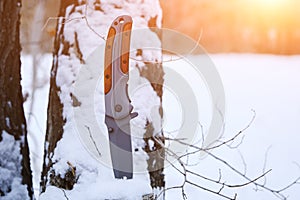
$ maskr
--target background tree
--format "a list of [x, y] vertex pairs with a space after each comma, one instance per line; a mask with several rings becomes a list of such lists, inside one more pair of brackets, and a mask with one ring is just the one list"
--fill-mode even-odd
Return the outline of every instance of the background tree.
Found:
[[20, 82], [21, 81], [20, 68], [21, 64], [20, 59], [20, 53], [21, 49], [19, 37], [21, 0], [14, 0], [10, 1], [0, 1], [0, 25], [1, 29], [0, 36], [0, 115], [0, 193], [1, 199], [15, 199], [19, 200], [24, 199], [33, 199], [32, 177], [31, 173], [30, 164], [26, 125], [23, 108], [23, 100]]
[[[77, 78], [83, 74], [81, 69], [85, 68], [88, 58], [100, 45], [105, 43], [104, 39], [111, 23], [118, 15], [127, 14], [133, 17], [134, 28], [144, 28], [160, 42], [160, 35], [153, 28], [161, 26], [161, 12], [159, 0], [103, 2], [98, 0], [90, 1], [62, 0], [60, 5], [58, 22], [54, 44], [54, 59], [51, 74], [47, 127], [45, 142], [45, 148], [44, 161], [41, 180], [41, 190], [45, 193], [41, 196], [47, 198], [47, 190], [48, 186], [55, 186], [57, 191], [62, 190], [72, 197], [75, 193], [70, 191], [78, 181], [84, 182], [85, 178], [90, 178], [97, 183], [103, 176], [99, 176], [97, 172], [104, 174], [105, 169], [99, 168], [99, 164], [89, 156], [73, 128], [80, 125], [75, 124], [72, 110], [81, 109], [92, 107], [85, 100], [89, 94], [82, 96], [78, 95], [74, 89]], [[143, 49], [137, 49], [132, 55], [131, 67], [137, 69], [138, 73], [137, 82], [145, 81], [150, 89], [150, 94], [159, 106], [155, 110], [157, 122], [153, 122], [149, 117], [150, 113], [139, 113], [137, 121], [143, 127], [141, 131], [145, 138], [134, 142], [135, 155], [142, 157], [149, 172], [148, 178], [142, 179], [157, 192], [163, 191], [165, 185], [163, 172], [164, 164], [164, 151], [161, 145], [164, 141], [160, 122], [162, 114], [161, 102], [162, 96], [163, 72], [161, 62], [161, 52], [152, 53], [148, 51], [144, 52]], [[91, 141], [100, 157], [110, 156], [102, 152], [106, 149], [97, 143], [103, 139], [96, 134], [92, 125], [96, 123], [89, 119], [84, 124], [85, 130], [79, 130], [80, 134], [90, 135]], [[100, 79], [90, 72], [88, 81]], [[150, 41], [140, 40], [139, 46], [142, 47]], [[140, 196], [150, 191], [137, 191]], [[144, 151], [150, 155], [148, 158], [140, 151]], [[103, 65], [104, 61], [99, 58], [99, 65]], [[83, 161], [78, 155], [85, 155]], [[89, 190], [84, 190], [85, 195], [89, 194]], [[139, 100], [150, 101], [146, 97]], [[122, 195], [114, 198], [127, 198]], [[98, 199], [101, 192], [96, 193]], [[129, 185], [124, 181], [124, 187]], [[81, 185], [75, 189], [80, 190]]]

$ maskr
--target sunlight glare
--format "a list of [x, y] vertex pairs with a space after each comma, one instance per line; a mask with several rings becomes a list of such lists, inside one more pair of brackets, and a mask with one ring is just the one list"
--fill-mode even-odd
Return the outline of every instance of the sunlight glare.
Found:
[[260, 6], [269, 7], [276, 7], [281, 5], [288, 0], [254, 0], [254, 2], [257, 2], [255, 3], [262, 5]]

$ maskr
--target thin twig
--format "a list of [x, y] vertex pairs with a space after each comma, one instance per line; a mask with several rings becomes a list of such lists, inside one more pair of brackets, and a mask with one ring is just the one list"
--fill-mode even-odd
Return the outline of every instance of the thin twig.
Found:
[[252, 124], [254, 121], [256, 117], [256, 112], [253, 110], [252, 109], [253, 115], [250, 121], [247, 125], [246, 127], [245, 127], [241, 130], [235, 135], [231, 138], [218, 144], [211, 147], [206, 148], [205, 150], [210, 150], [215, 149], [231, 142], [235, 141], [235, 139], [243, 133], [248, 129], [249, 129]]
[[90, 129], [86, 124], [85, 126], [87, 129], [89, 133], [89, 136], [93, 143], [96, 149], [96, 151], [97, 151], [99, 156], [101, 157], [102, 155], [99, 149], [98, 148], [96, 143], [91, 133]]
[[[169, 138], [168, 139], [179, 143], [186, 146], [194, 149], [194, 151], [187, 152], [183, 155], [179, 156], [174, 153], [171, 154], [171, 156], [175, 156], [174, 158], [178, 161], [185, 171], [183, 172], [179, 170], [184, 177], [186, 182], [189, 184], [210, 192], [217, 194], [224, 197], [219, 193], [225, 189], [225, 187], [230, 188], [237, 188], [244, 187], [251, 184], [255, 186], [256, 190], [261, 189], [271, 192], [275, 196], [280, 199], [285, 199], [288, 197], [281, 193], [285, 191], [294, 185], [300, 184], [300, 176], [292, 182], [286, 186], [280, 189], [276, 190], [269, 187], [265, 184], [261, 184], [256, 181], [267, 176], [267, 174], [271, 172], [271, 169], [265, 172], [265, 166], [261, 175], [253, 179], [249, 178], [246, 174], [246, 167], [243, 173], [241, 172], [225, 160], [215, 155], [211, 151], [211, 149], [220, 148], [223, 146], [227, 146], [231, 143], [236, 140], [236, 138], [240, 135], [246, 130], [248, 129], [253, 122], [255, 118], [255, 113], [253, 110], [254, 114], [249, 124], [230, 139], [223, 142], [213, 147], [208, 148], [204, 148], [189, 144], [183, 139], [180, 140]], [[229, 168], [235, 173], [247, 180], [245, 183], [239, 184], [228, 184], [224, 182], [221, 182], [222, 176], [219, 171], [219, 179], [217, 180], [209, 178], [194, 172], [186, 168], [187, 166], [180, 160], [183, 158], [192, 154], [195, 154], [201, 151], [207, 153], [209, 156], [222, 163]], [[187, 179], [187, 174], [190, 174], [211, 182], [215, 183], [220, 185], [219, 191], [220, 192], [211, 190], [208, 188], [206, 188]], [[246, 164], [243, 158], [242, 158], [244, 166]], [[223, 198], [230, 199], [234, 199], [229, 197], [225, 197]], [[166, 148], [166, 152], [170, 151]], [[170, 165], [174, 167], [173, 163]], [[178, 185], [176, 188], [180, 188]], [[164, 146], [163, 144], [160, 145]]]
[[[263, 171], [262, 172], [264, 173], [266, 169], [267, 163], [268, 154], [272, 146], [269, 146], [266, 152], [265, 153], [265, 157], [263, 167]], [[266, 183], [266, 177], [264, 177], [264, 180], [263, 185], [267, 184]]]
[[217, 184], [223, 185], [230, 188], [234, 188], [243, 187], [252, 183], [253, 183], [262, 178], [272, 171], [271, 169], [269, 170], [268, 171], [253, 179], [241, 184], [226, 184], [225, 182], [221, 182], [221, 176], [220, 174], [218, 180], [215, 180], [204, 176], [189, 170], [186, 170], [186, 172], [203, 179]]
[[88, 28], [99, 37], [103, 40], [106, 41], [105, 37], [96, 32], [95, 30], [90, 24], [87, 17], [88, 8], [87, 10], [88, 4], [87, 6], [88, 1], [85, 2], [84, 14], [83, 16], [71, 18], [63, 17], [48, 17], [48, 18], [45, 23], [43, 27], [42, 26], [42, 31], [47, 27], [48, 23], [52, 20], [57, 20], [61, 19], [65, 21], [61, 22], [58, 23], [60, 24], [66, 24], [75, 20], [84, 20]]
[[[182, 55], [178, 55], [176, 59], [173, 59], [171, 54], [171, 59], [166, 60], [162, 60], [161, 62], [150, 60], [139, 59], [132, 57], [130, 57], [130, 59], [135, 61], [138, 62], [156, 63], [162, 63], [173, 62], [184, 59], [184, 56]], [[186, 55], [191, 55], [197, 48], [200, 43], [203, 33], [203, 29], [201, 29], [201, 31], [199, 35], [198, 39], [196, 43], [191, 50], [186, 53]], [[162, 48], [157, 48], [156, 50], [162, 51], [164, 49]], [[137, 50], [138, 49], [145, 49], [143, 48], [137, 48], [137, 49], [132, 52], [136, 52]]]
[[68, 198], [64, 189], [61, 189], [63, 193], [65, 198], [68, 200], [70, 199]]
[[[179, 169], [171, 162], [167, 159], [166, 159], [174, 169], [180, 173], [184, 178], [184, 180], [181, 186], [176, 186], [168, 188], [165, 188], [158, 196], [158, 197], [164, 193], [168, 190], [175, 189], [181, 189], [182, 193], [183, 199], [186, 199], [187, 197], [184, 191], [185, 184], [187, 183], [191, 185], [201, 189], [208, 192], [218, 195], [226, 199], [233, 200], [235, 200], [236, 194], [234, 198], [232, 198], [221, 193], [221, 191], [215, 191], [208, 188], [206, 188], [187, 179], [187, 175], [189, 171], [184, 163], [181, 159], [182, 157], [178, 155], [169, 149], [165, 149], [165, 152], [171, 156], [176, 158], [177, 161], [180, 165], [182, 167], [183, 171], [182, 171]], [[154, 138], [161, 146], [165, 147], [163, 143], [155, 138], [154, 136]]]
[[[243, 155], [242, 154], [238, 148], [237, 150], [238, 154], [239, 154], [243, 164], [244, 168], [244, 175], [246, 175], [247, 171], [247, 165]], [[263, 170], [263, 174], [265, 171], [266, 170]]]

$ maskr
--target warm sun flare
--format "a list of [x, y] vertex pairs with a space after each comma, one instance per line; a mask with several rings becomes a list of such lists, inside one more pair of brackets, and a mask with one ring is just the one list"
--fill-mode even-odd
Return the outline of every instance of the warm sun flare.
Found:
[[252, 0], [252, 2], [254, 2], [263, 6], [272, 7], [276, 7], [281, 5], [288, 0]]

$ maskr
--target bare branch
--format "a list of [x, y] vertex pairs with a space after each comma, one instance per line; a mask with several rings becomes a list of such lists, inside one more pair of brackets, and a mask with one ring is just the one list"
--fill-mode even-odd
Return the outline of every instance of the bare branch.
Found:
[[[270, 173], [272, 169], [266, 170], [266, 159], [269, 149], [266, 153], [266, 155], [263, 169], [263, 173], [255, 178], [251, 179], [246, 175], [247, 169], [246, 162], [240, 152], [239, 153], [243, 162], [244, 167], [244, 171], [243, 173], [236, 168], [225, 160], [217, 156], [210, 151], [213, 149], [220, 148], [226, 146], [231, 149], [235, 149], [242, 144], [243, 138], [239, 144], [233, 148], [232, 144], [243, 132], [249, 128], [253, 122], [256, 116], [255, 110], [252, 110], [254, 114], [251, 120], [248, 125], [231, 138], [214, 146], [207, 148], [200, 147], [193, 144], [188, 144], [185, 139], [180, 139], [166, 138], [166, 140], [170, 140], [181, 144], [193, 149], [193, 151], [188, 151], [184, 154], [179, 156], [174, 153], [170, 153], [170, 150], [163, 145], [166, 149], [166, 152], [171, 156], [173, 156], [183, 169], [183, 171], [179, 170], [173, 163], [170, 163], [172, 167], [173, 167], [178, 171], [184, 176], [184, 183], [180, 186], [171, 187], [170, 189], [178, 189], [179, 188], [183, 189], [186, 183], [201, 189], [220, 196], [226, 199], [236, 199], [237, 194], [232, 198], [221, 193], [227, 188], [240, 188], [245, 187], [251, 184], [255, 185], [255, 190], [264, 190], [268, 191], [278, 198], [281, 199], [286, 199], [287, 197], [281, 192], [285, 191], [294, 185], [300, 184], [300, 176], [292, 182], [286, 186], [280, 189], [274, 189], [267, 186], [265, 182], [262, 184], [257, 181], [266, 177]], [[237, 184], [229, 184], [222, 181], [222, 174], [220, 169], [218, 179], [213, 179], [187, 169], [188, 165], [180, 160], [189, 155], [200, 153], [198, 152], [204, 152], [214, 159], [221, 163], [227, 167], [232, 171], [247, 181], [245, 183]], [[215, 191], [209, 188], [207, 188], [187, 179], [188, 174], [192, 175], [207, 181], [211, 182], [220, 186], [219, 190]], [[300, 165], [296, 164], [299, 168], [300, 170]], [[169, 190], [168, 188], [163, 191]]]
[[[233, 200], [235, 200], [236, 194], [234, 198], [232, 198], [221, 193], [221, 191], [215, 191], [208, 188], [204, 187], [189, 180], [188, 181], [187, 174], [192, 172], [193, 174], [197, 174], [187, 169], [187, 167], [181, 159], [184, 156], [179, 156], [171, 150], [167, 148], [166, 147], [165, 151], [167, 154], [175, 158], [176, 158], [176, 160], [180, 165], [181, 166], [183, 171], [182, 171], [179, 169], [171, 162], [167, 159], [166, 159], [174, 169], [180, 173], [184, 178], [184, 180], [181, 186], [176, 186], [164, 189], [158, 196], [157, 198], [164, 193], [169, 190], [174, 189], [181, 189], [183, 199], [186, 199], [187, 197], [184, 191], [184, 188], [186, 184], [187, 183], [191, 185], [201, 189], [208, 192], [218, 195], [226, 199]], [[160, 141], [155, 138], [154, 139], [164, 147], [166, 146]]]
[[66, 193], [64, 189], [61, 189], [63, 193], [65, 198], [67, 199], [65, 200], [69, 200], [68, 195], [67, 197]]
[[42, 32], [45, 29], [51, 20], [57, 20], [62, 19], [63, 21], [64, 22], [59, 22], [59, 24], [66, 24], [75, 20], [84, 20], [88, 28], [93, 32], [99, 37], [103, 40], [106, 41], [105, 37], [96, 32], [95, 30], [90, 24], [87, 17], [88, 8], [87, 10], [88, 4], [87, 6], [88, 1], [85, 2], [84, 14], [83, 16], [70, 18], [64, 17], [48, 17], [44, 25], [41, 30]]
[[245, 128], [244, 128], [241, 130], [235, 135], [231, 138], [225, 141], [221, 142], [221, 143], [211, 147], [206, 148], [205, 150], [211, 150], [222, 146], [231, 142], [235, 141], [237, 137], [241, 135], [243, 133], [248, 129], [249, 129], [252, 124], [254, 121], [256, 117], [256, 113], [255, 110], [252, 110], [253, 114], [252, 118]]
[[89, 133], [89, 136], [93, 143], [99, 156], [101, 157], [102, 155], [99, 149], [98, 148], [96, 143], [91, 133], [90, 129], [86, 124], [85, 126], [87, 129]]
[[279, 193], [288, 189], [294, 185], [296, 184], [300, 184], [299, 179], [300, 181], [300, 177], [299, 177], [296, 179], [288, 185], [274, 192]]
[[[268, 154], [272, 146], [269, 146], [266, 152], [265, 153], [265, 158], [263, 166], [263, 168], [262, 172], [264, 173], [266, 169], [267, 162]], [[264, 177], [264, 180], [263, 185], [266, 185], [266, 177]]]
[[226, 199], [232, 200], [236, 200], [236, 195], [232, 198], [227, 196], [223, 194], [218, 191], [214, 191], [210, 189], [203, 187], [190, 181], [187, 181], [188, 184], [189, 182], [189, 184], [199, 188], [203, 190], [217, 195], [222, 197]]
[[[247, 171], [247, 165], [245, 160], [244, 157], [240, 151], [240, 150], [237, 149], [238, 152], [242, 161], [244, 168], [244, 175], [246, 175]], [[264, 169], [263, 174], [265, 171]]]
[[[201, 31], [200, 31], [198, 39], [196, 43], [191, 50], [186, 53], [186, 55], [192, 55], [192, 53], [196, 50], [200, 43], [203, 33], [203, 29], [201, 27]], [[166, 60], [162, 60], [161, 63], [173, 62], [176, 61], [184, 59], [185, 56], [181, 55], [176, 56], [175, 60], [171, 54], [171, 59]], [[159, 63], [156, 61], [148, 60], [133, 58], [135, 57], [130, 57], [130, 59], [131, 59], [138, 62], [156, 63]], [[156, 49], [160, 51], [164, 50], [161, 48]], [[139, 50], [135, 50], [132, 52], [136, 52]], [[144, 48], [140, 48], [138, 49], [142, 49]]]
[[232, 185], [230, 184], [226, 184], [225, 182], [221, 182], [221, 175], [220, 170], [219, 173], [220, 173], [219, 178], [220, 179], [216, 180], [209, 178], [206, 177], [196, 173], [189, 170], [186, 170], [186, 172], [201, 178], [208, 181], [225, 186], [230, 188], [234, 188], [243, 187], [252, 183], [253, 183], [267, 175], [268, 173], [272, 171], [271, 168], [270, 170], [251, 180], [246, 182], [246, 183]]
[[[205, 152], [209, 154], [209, 155], [218, 161], [222, 163], [226, 166], [230, 168], [231, 170], [247, 180], [252, 183], [256, 186], [257, 186], [272, 193], [276, 196], [281, 198], [282, 199], [286, 199], [286, 198], [281, 192], [285, 190], [290, 187], [290, 185], [285, 189], [284, 188], [280, 190], [276, 190], [268, 187], [266, 185], [260, 184], [254, 181], [254, 182], [248, 177], [240, 172], [240, 171], [235, 168], [226, 161], [220, 158], [208, 151]], [[300, 177], [296, 180], [296, 182], [298, 181]], [[270, 170], [266, 171], [269, 172]], [[295, 182], [294, 180], [293, 184]]]

